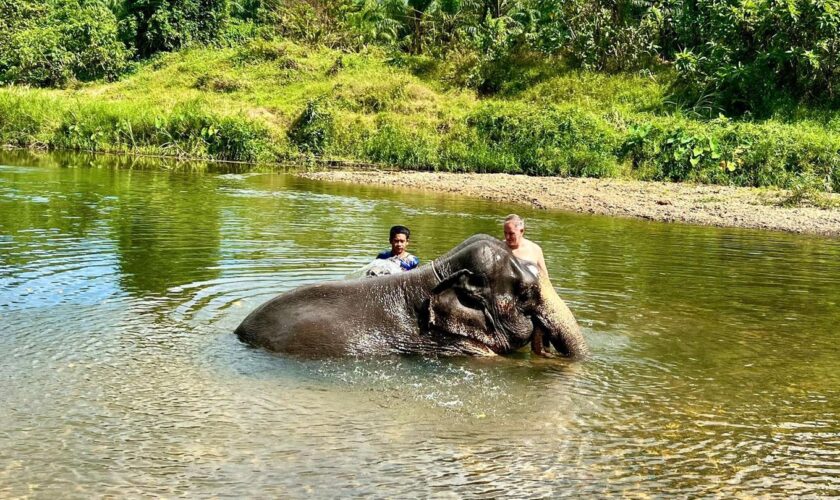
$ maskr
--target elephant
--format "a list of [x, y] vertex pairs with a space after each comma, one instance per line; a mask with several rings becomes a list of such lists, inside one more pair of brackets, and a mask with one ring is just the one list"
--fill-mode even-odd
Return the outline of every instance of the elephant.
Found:
[[587, 346], [572, 312], [557, 294], [547, 278], [540, 275], [535, 264], [515, 257], [504, 242], [487, 235], [474, 235], [434, 261], [408, 272], [303, 286], [273, 298], [250, 313], [234, 332], [245, 343], [271, 351], [306, 358], [354, 357], [411, 354], [442, 356], [493, 356], [511, 353], [530, 344], [533, 353], [552, 356], [549, 345], [561, 356], [577, 359], [587, 355]]

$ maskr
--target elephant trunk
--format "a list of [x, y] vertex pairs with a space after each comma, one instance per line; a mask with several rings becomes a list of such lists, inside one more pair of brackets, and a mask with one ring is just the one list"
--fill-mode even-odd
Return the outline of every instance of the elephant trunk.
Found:
[[537, 328], [543, 330], [542, 335], [545, 335], [557, 352], [573, 359], [579, 359], [585, 357], [588, 353], [588, 347], [581, 333], [580, 328], [570, 309], [555, 291], [549, 280], [545, 276], [540, 276], [540, 286], [542, 301], [536, 312]]

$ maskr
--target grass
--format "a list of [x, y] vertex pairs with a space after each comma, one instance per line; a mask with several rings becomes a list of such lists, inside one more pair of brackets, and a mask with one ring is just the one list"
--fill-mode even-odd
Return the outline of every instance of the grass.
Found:
[[704, 117], [697, 103], [672, 103], [668, 90], [673, 77], [667, 68], [654, 73], [609, 75], [572, 71], [542, 63], [493, 97], [482, 97], [453, 83], [455, 66], [425, 58], [395, 57], [373, 48], [357, 54], [309, 47], [282, 40], [255, 40], [227, 49], [191, 49], [156, 57], [116, 83], [99, 82], [61, 91], [10, 87], [0, 89], [0, 145], [84, 151], [130, 152], [178, 157], [271, 163], [320, 159], [378, 163], [401, 168], [455, 171], [497, 172], [688, 181], [747, 186], [772, 186], [795, 189], [808, 179], [807, 190], [840, 191], [840, 119], [834, 111], [788, 108], [770, 120], [756, 121]]

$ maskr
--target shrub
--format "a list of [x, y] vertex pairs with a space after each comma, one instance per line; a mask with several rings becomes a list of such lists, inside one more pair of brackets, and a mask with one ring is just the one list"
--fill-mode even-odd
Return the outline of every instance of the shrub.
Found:
[[677, 25], [677, 34], [685, 49], [675, 55], [675, 64], [680, 76], [678, 91], [695, 96], [708, 95], [732, 113], [748, 112], [765, 116], [771, 114], [776, 104], [790, 99], [837, 100], [836, 88], [840, 88], [840, 66], [837, 59], [840, 46], [840, 3], [836, 0], [815, 1], [809, 0], [737, 2], [720, 2], [716, 0], [701, 0], [684, 5], [682, 22]]
[[780, 200], [779, 205], [784, 207], [803, 206], [812, 206], [827, 209], [839, 207], [837, 201], [831, 199], [825, 193], [825, 186], [823, 180], [811, 174], [805, 174], [798, 174], [790, 187], [790, 191], [789, 195]]
[[437, 164], [437, 149], [434, 139], [425, 134], [408, 128], [389, 118], [378, 117], [376, 129], [364, 143], [364, 152], [366, 159], [379, 163], [412, 168], [430, 168]]
[[[534, 175], [583, 175], [602, 176], [616, 170], [615, 153], [619, 144], [619, 137], [612, 127], [602, 119], [585, 113], [573, 108], [563, 109], [556, 106], [548, 106], [536, 114], [528, 104], [491, 103], [480, 106], [468, 119], [468, 125], [475, 128], [478, 138], [488, 144], [491, 151], [515, 158], [522, 173]], [[595, 161], [592, 167], [588, 166], [588, 161]]]
[[324, 104], [317, 100], [310, 100], [289, 130], [288, 136], [292, 143], [302, 152], [318, 155], [323, 154], [331, 138], [333, 131], [333, 117]]
[[353, 45], [353, 36], [344, 29], [343, 18], [353, 0], [322, 1], [314, 0], [262, 0], [260, 6], [256, 11], [256, 17], [261, 24], [273, 28], [274, 33], [291, 39], [309, 44], [320, 44], [332, 47], [347, 47]]
[[754, 124], [720, 119], [706, 124], [675, 120], [664, 120], [629, 126], [619, 157], [629, 159], [638, 176], [644, 179], [689, 181], [746, 186], [767, 186], [792, 187], [802, 174], [820, 179], [824, 190], [837, 190], [840, 186], [840, 138], [821, 129], [810, 130], [804, 126], [797, 127], [772, 123]]
[[631, 70], [650, 66], [658, 52], [658, 41], [662, 24], [661, 13], [657, 6], [658, 2], [638, 2], [617, 0], [613, 2], [602, 2], [587, 0], [568, 0], [558, 7], [552, 0], [537, 1], [544, 13], [537, 21], [538, 27], [535, 34], [536, 45], [545, 51], [562, 54], [581, 69], [611, 72]]
[[123, 37], [135, 47], [141, 57], [146, 57], [157, 52], [174, 50], [194, 42], [209, 43], [216, 41], [222, 36], [229, 17], [229, 0], [125, 0], [124, 9], [125, 15], [122, 21]]
[[[10, 30], [3, 35], [5, 43], [0, 44], [0, 79], [10, 82], [42, 86], [64, 85], [72, 79], [87, 80], [102, 78], [114, 79], [127, 68], [130, 53], [118, 39], [117, 22], [112, 12], [100, 3], [77, 0], [59, 0], [54, 4], [36, 11], [31, 9], [27, 12], [35, 17], [26, 21], [19, 20], [11, 24]], [[20, 11], [15, 11], [13, 15], [26, 15]]]

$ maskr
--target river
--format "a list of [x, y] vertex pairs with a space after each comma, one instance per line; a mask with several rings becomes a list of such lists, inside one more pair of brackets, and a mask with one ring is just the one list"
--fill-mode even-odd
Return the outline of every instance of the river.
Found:
[[[836, 239], [749, 230], [711, 228], [537, 210], [445, 195], [308, 181], [286, 173], [258, 172], [239, 166], [174, 164], [157, 160], [0, 152], [0, 497], [182, 496], [197, 497], [371, 497], [744, 496], [823, 496], [840, 494], [840, 243]], [[495, 359], [396, 358], [318, 361], [295, 360], [242, 345], [231, 332], [250, 311], [274, 295], [305, 284], [344, 277], [387, 247], [388, 227], [403, 223], [412, 229], [410, 251], [426, 262], [477, 232], [501, 236], [501, 218], [515, 210], [528, 221], [528, 236], [542, 245], [553, 282], [580, 322], [593, 355], [584, 362], [537, 359], [526, 353]]]

